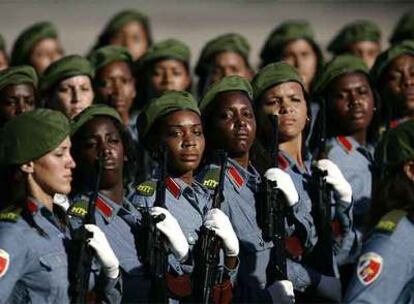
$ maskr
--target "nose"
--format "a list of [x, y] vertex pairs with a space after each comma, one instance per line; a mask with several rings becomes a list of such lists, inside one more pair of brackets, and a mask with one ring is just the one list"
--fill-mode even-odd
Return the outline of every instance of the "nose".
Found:
[[76, 164], [71, 155], [69, 155], [68, 164], [68, 166], [67, 167], [71, 169], [74, 169], [76, 166]]
[[183, 140], [182, 146], [186, 148], [190, 147], [195, 146], [196, 141], [195, 140], [195, 136], [190, 134], [186, 134]]
[[74, 88], [72, 91], [72, 103], [78, 103], [80, 100], [80, 89], [78, 88]]
[[287, 114], [291, 112], [293, 108], [293, 106], [285, 101], [283, 101], [282, 103], [281, 101], [280, 107], [278, 113], [275, 114], [277, 114], [284, 115], [282, 114]]
[[28, 106], [24, 100], [23, 99], [19, 99], [17, 103], [16, 110], [16, 114], [18, 115], [27, 111], [28, 110]]
[[409, 72], [408, 72], [404, 75], [403, 82], [403, 86], [404, 88], [408, 88], [414, 86], [414, 75], [413, 75]]

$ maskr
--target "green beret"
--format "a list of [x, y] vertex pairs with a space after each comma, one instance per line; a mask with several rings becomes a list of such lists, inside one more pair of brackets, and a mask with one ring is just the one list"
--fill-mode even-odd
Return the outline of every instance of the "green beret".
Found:
[[339, 54], [347, 51], [348, 45], [355, 42], [363, 41], [367, 41], [380, 42], [381, 38], [381, 33], [380, 29], [377, 24], [367, 20], [360, 20], [349, 24], [345, 25], [333, 39], [328, 46], [328, 51], [329, 51], [335, 54]]
[[139, 133], [142, 138], [145, 138], [148, 132], [151, 128], [153, 124], [157, 119], [166, 115], [174, 111], [181, 110], [189, 110], [194, 112], [200, 115], [200, 112], [197, 103], [191, 94], [187, 92], [183, 91], [168, 91], [159, 97], [149, 102], [144, 108], [138, 118], [137, 121]]
[[252, 85], [254, 94], [254, 100], [256, 100], [268, 89], [276, 85], [287, 82], [296, 82], [300, 84], [305, 92], [305, 87], [302, 79], [295, 68], [289, 64], [282, 62], [278, 62], [269, 64], [260, 70], [256, 75], [252, 81]]
[[274, 29], [268, 37], [264, 45], [260, 54], [261, 60], [264, 62], [268, 62], [273, 61], [273, 59], [289, 41], [297, 39], [305, 39], [312, 42], [316, 45], [314, 42], [314, 34], [311, 26], [308, 21], [304, 20], [290, 20], [285, 22], [284, 22]]
[[378, 83], [386, 70], [389, 64], [396, 58], [402, 55], [406, 54], [414, 56], [414, 41], [407, 40], [395, 45], [394, 45], [387, 50], [380, 54], [376, 59], [375, 63], [370, 72], [371, 78], [374, 82], [374, 83], [378, 85]]
[[62, 58], [57, 61], [53, 62], [44, 72], [40, 80], [40, 90], [44, 93], [51, 89], [57, 84], [64, 79], [80, 75], [84, 75], [89, 76], [92, 80], [94, 76], [94, 70], [91, 64], [88, 60], [81, 56], [77, 55], [70, 55]]
[[225, 51], [234, 52], [240, 54], [248, 63], [249, 61], [250, 46], [246, 38], [239, 34], [235, 33], [229, 33], [217, 37], [207, 42], [207, 43], [203, 48], [197, 64], [195, 70], [196, 74], [200, 76], [205, 73], [208, 66], [210, 62], [214, 55]]
[[0, 91], [6, 87], [10, 85], [29, 84], [33, 85], [34, 88], [37, 88], [38, 80], [37, 74], [33, 68], [30, 66], [21, 65], [21, 66], [10, 67], [0, 72]]
[[156, 61], [160, 59], [174, 59], [179, 60], [185, 63], [190, 63], [190, 50], [188, 46], [182, 42], [178, 40], [174, 39], [168, 39], [159, 42], [153, 45], [147, 52], [140, 61], [140, 65], [145, 66]]
[[5, 41], [2, 35], [0, 33], [0, 50], [4, 51], [6, 50], [6, 46]]
[[235, 75], [232, 76], [228, 76], [223, 78], [217, 82], [212, 85], [208, 90], [200, 103], [199, 107], [201, 112], [203, 112], [211, 102], [215, 99], [217, 95], [224, 92], [235, 91], [242, 91], [246, 93], [251, 100], [253, 97], [253, 90], [251, 85], [249, 81], [242, 77]]
[[414, 160], [414, 121], [410, 120], [401, 124], [395, 128], [388, 130], [382, 137], [375, 151], [375, 159], [377, 163], [383, 166], [387, 167], [391, 167], [399, 165], [409, 160]]
[[52, 23], [48, 22], [40, 22], [31, 26], [23, 31], [17, 39], [13, 47], [11, 58], [11, 64], [16, 65], [29, 64], [30, 54], [33, 48], [37, 43], [43, 39], [48, 38], [53, 38], [57, 39], [58, 35], [57, 31], [55, 27]]
[[390, 44], [395, 44], [400, 42], [404, 40], [414, 40], [414, 10], [403, 15], [397, 24], [390, 39]]
[[121, 118], [118, 112], [113, 108], [103, 104], [96, 104], [88, 107], [82, 111], [82, 112], [75, 116], [70, 125], [71, 129], [71, 137], [83, 126], [88, 122], [94, 118], [98, 116], [106, 116], [114, 119], [122, 124]]
[[345, 55], [340, 55], [334, 58], [328, 63], [325, 66], [321, 72], [317, 77], [314, 83], [313, 91], [315, 95], [323, 94], [324, 91], [335, 78], [343, 74], [353, 72], [361, 72], [369, 76], [369, 69], [361, 58], [353, 55], [343, 54]]
[[123, 61], [129, 63], [127, 64], [132, 64], [133, 60], [130, 54], [126, 48], [118, 46], [112, 45], [108, 45], [95, 50], [88, 56], [88, 58], [95, 70], [95, 71], [113, 62], [119, 61]]
[[19, 165], [32, 160], [36, 160], [56, 148], [69, 134], [70, 128], [68, 119], [60, 112], [47, 109], [38, 109], [33, 111], [25, 112], [6, 123], [3, 128], [1, 141], [2, 145], [3, 161], [5, 165]]

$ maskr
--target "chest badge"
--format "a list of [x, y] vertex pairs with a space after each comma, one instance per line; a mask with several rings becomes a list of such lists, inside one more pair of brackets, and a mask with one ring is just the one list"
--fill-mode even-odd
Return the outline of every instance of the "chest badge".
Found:
[[1, 249], [0, 250], [0, 278], [4, 276], [6, 273], [8, 269], [9, 265], [9, 259], [10, 261], [9, 255], [5, 250]]
[[365, 286], [369, 285], [375, 281], [380, 275], [382, 271], [383, 267], [383, 258], [375, 252], [369, 252], [362, 255], [359, 259], [357, 269], [357, 276], [360, 282]]

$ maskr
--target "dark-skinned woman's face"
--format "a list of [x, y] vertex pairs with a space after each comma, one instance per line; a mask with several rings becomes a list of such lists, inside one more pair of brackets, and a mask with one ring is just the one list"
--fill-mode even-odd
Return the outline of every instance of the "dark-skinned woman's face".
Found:
[[385, 103], [394, 103], [399, 112], [403, 113], [412, 117], [414, 117], [414, 56], [406, 54], [397, 57], [389, 65], [384, 75], [384, 87], [380, 88]]
[[249, 152], [256, 135], [256, 122], [250, 99], [243, 93], [238, 92], [225, 92], [218, 95], [213, 105], [215, 108], [211, 110], [210, 118], [207, 126], [205, 127], [209, 128], [209, 138], [213, 147], [223, 149], [230, 154], [231, 157], [239, 157]]
[[3, 121], [7, 121], [27, 111], [31, 111], [35, 109], [36, 104], [36, 100], [35, 91], [32, 85], [26, 84], [20, 84], [18, 85], [10, 85], [3, 89], [0, 93], [0, 117]]
[[333, 111], [331, 112], [334, 116], [333, 120], [338, 127], [340, 132], [347, 135], [368, 128], [372, 120], [374, 112], [374, 96], [367, 78], [364, 74], [356, 72], [342, 75], [333, 80], [329, 88], [329, 94], [328, 101], [330, 106]]
[[[93, 177], [92, 172], [96, 173], [97, 161], [100, 155], [103, 159], [101, 189], [122, 182], [123, 174], [123, 167], [125, 159], [123, 141], [122, 143], [121, 135], [114, 122], [111, 118], [102, 116], [103, 117], [97, 117], [85, 124], [79, 132], [82, 132], [80, 136], [79, 140], [76, 144], [76, 154], [74, 155], [78, 164], [79, 164], [78, 169], [82, 171], [82, 175], [87, 178]], [[93, 183], [93, 179], [88, 181]]]
[[168, 168], [171, 173], [180, 175], [196, 170], [201, 161], [205, 146], [205, 142], [202, 125], [200, 117], [197, 113], [187, 110], [180, 110], [167, 115], [161, 122], [160, 141], [166, 145], [169, 152], [168, 155]]

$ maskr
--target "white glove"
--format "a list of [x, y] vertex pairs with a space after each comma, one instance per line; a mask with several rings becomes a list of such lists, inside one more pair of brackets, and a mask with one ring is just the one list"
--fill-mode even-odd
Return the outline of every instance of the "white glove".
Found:
[[53, 203], [58, 205], [62, 207], [66, 212], [70, 206], [70, 203], [68, 198], [67, 195], [58, 193], [55, 193], [54, 197], [53, 198]]
[[95, 250], [97, 257], [101, 265], [106, 276], [113, 279], [117, 278], [119, 275], [119, 263], [118, 259], [112, 249], [104, 233], [98, 226], [91, 224], [85, 224], [84, 226], [86, 230], [87, 230], [93, 234], [87, 241], [90, 246]]
[[189, 246], [186, 238], [179, 225], [177, 221], [171, 214], [168, 210], [160, 207], [153, 207], [150, 211], [151, 216], [156, 217], [162, 214], [165, 216], [165, 219], [157, 223], [156, 226], [161, 232], [167, 238], [168, 242], [167, 246], [171, 251], [178, 261], [182, 262], [188, 257], [189, 251]]
[[322, 159], [317, 162], [317, 166], [320, 170], [327, 171], [326, 181], [328, 184], [332, 185], [339, 197], [342, 201], [350, 203], [352, 202], [352, 189], [349, 183], [344, 177], [342, 173], [335, 163], [327, 159]]
[[239, 251], [239, 242], [228, 217], [220, 210], [215, 208], [208, 211], [204, 219], [203, 225], [207, 228], [214, 231], [221, 239], [223, 243], [223, 248], [224, 252], [227, 257], [234, 257], [238, 255]]
[[277, 281], [270, 285], [267, 289], [271, 296], [272, 300], [273, 303], [277, 303], [288, 304], [295, 303], [294, 289], [293, 286], [292, 282], [288, 280], [284, 280], [280, 281]]
[[278, 189], [280, 189], [285, 195], [289, 206], [294, 206], [299, 200], [299, 196], [294, 184], [289, 174], [278, 168], [271, 168], [266, 171], [264, 175], [267, 180], [272, 181], [276, 181]]

